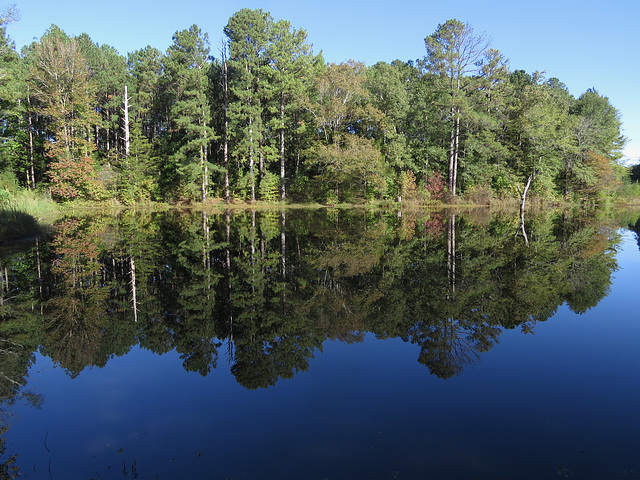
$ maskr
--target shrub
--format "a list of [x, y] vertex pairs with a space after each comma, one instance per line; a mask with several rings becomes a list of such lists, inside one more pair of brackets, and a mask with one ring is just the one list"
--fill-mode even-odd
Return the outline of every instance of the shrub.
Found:
[[491, 189], [488, 185], [475, 185], [470, 188], [466, 196], [469, 203], [477, 205], [489, 205], [493, 197], [493, 193]]
[[418, 200], [418, 189], [415, 176], [413, 172], [409, 170], [400, 173], [400, 185], [399, 194], [402, 198], [403, 201], [410, 202], [414, 202]]
[[103, 184], [97, 180], [97, 174], [95, 169], [93, 160], [89, 157], [83, 157], [78, 160], [64, 158], [50, 164], [48, 174], [50, 181], [50, 190], [53, 197], [62, 200], [84, 199], [85, 200], [101, 200], [106, 198], [106, 191]]
[[441, 201], [444, 199], [447, 190], [446, 185], [446, 181], [439, 172], [437, 172], [432, 174], [426, 179], [425, 184], [425, 189], [428, 193], [430, 198]]
[[259, 194], [261, 200], [269, 202], [274, 202], [279, 200], [280, 177], [275, 174], [267, 171], [260, 182], [259, 189]]

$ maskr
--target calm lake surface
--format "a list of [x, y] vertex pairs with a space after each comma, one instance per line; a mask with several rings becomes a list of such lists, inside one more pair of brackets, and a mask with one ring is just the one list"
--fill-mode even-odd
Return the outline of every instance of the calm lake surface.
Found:
[[517, 213], [445, 212], [286, 211], [208, 213], [183, 211], [64, 218], [49, 238], [0, 250], [2, 280], [0, 378], [2, 405], [2, 478], [57, 479], [558, 479], [640, 479], [640, 322], [638, 317], [640, 268], [638, 212], [602, 218], [582, 212], [530, 215], [523, 230]]

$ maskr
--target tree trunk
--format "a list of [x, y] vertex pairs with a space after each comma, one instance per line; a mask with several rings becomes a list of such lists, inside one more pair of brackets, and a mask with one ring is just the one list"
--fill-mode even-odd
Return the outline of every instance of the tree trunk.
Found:
[[223, 104], [224, 126], [223, 151], [224, 173], [225, 201], [226, 203], [230, 203], [229, 174], [228, 147], [228, 71], [226, 57], [226, 49], [223, 53], [223, 74], [222, 78], [223, 84]]
[[132, 303], [134, 317], [134, 321], [137, 322], [138, 318], [137, 299], [136, 278], [134, 256], [133, 258], [133, 254], [130, 258], [130, 273], [131, 281]]
[[227, 290], [226, 294], [227, 312], [228, 317], [227, 318], [229, 333], [229, 348], [230, 358], [232, 358], [233, 348], [232, 350], [233, 334], [233, 317], [231, 296], [232, 290], [231, 263], [231, 258], [230, 247], [231, 243], [230, 226], [230, 211], [226, 209], [225, 214], [226, 246], [225, 251], [226, 256], [225, 263], [227, 278]]
[[460, 113], [458, 108], [456, 119], [455, 138], [454, 150], [453, 169], [452, 196], [456, 196], [457, 184], [457, 172], [459, 157], [459, 150], [460, 128]]
[[520, 207], [520, 211], [523, 216], [524, 212], [527, 193], [532, 181], [533, 175], [532, 173], [531, 175], [529, 175], [525, 186], [522, 192], [520, 192], [519, 186], [518, 188], [521, 198]]
[[29, 111], [27, 114], [28, 119], [29, 141], [29, 169], [27, 185], [28, 188], [35, 189], [35, 178], [34, 155], [34, 147], [33, 130], [31, 113]]
[[207, 169], [204, 152], [204, 148], [201, 144], [200, 149], [200, 163], [202, 175], [201, 188], [201, 201], [204, 202], [207, 197]]
[[249, 172], [250, 178], [251, 200], [252, 204], [256, 200], [255, 193], [255, 186], [254, 163], [254, 159], [253, 136], [253, 132], [251, 126], [252, 121], [250, 118], [249, 123], [250, 123], [249, 136], [250, 145], [249, 152]]
[[531, 184], [534, 175], [532, 174], [528, 176], [527, 181], [522, 191], [521, 192], [519, 186], [516, 186], [517, 190], [520, 195], [520, 226], [518, 232], [516, 232], [516, 238], [519, 232], [521, 232], [525, 241], [526, 245], [529, 246], [527, 234], [525, 228], [525, 208], [526, 196]]
[[[455, 125], [453, 122], [451, 126], [450, 139], [449, 162], [448, 174], [448, 178], [447, 185], [450, 193], [453, 195], [454, 187], [453, 178], [454, 164], [455, 142]], [[454, 112], [453, 106], [451, 109], [451, 113], [453, 116]]]
[[528, 248], [529, 244], [527, 233], [525, 227], [525, 212], [524, 207], [523, 209], [521, 205], [520, 214], [520, 225], [519, 230], [522, 234], [526, 245]]
[[208, 174], [208, 164], [207, 133], [207, 126], [205, 118], [205, 113], [203, 110], [202, 114], [203, 138], [205, 140], [204, 145], [200, 145], [200, 150], [201, 170], [202, 174], [201, 197], [201, 201], [203, 202], [207, 199], [208, 191]]
[[124, 123], [123, 127], [124, 131], [124, 143], [125, 151], [124, 153], [126, 157], [129, 157], [130, 151], [130, 136], [129, 113], [129, 106], [128, 89], [126, 84], [124, 87]]
[[210, 250], [211, 252], [210, 239], [210, 228], [208, 222], [208, 215], [204, 212], [202, 212], [203, 230], [205, 241], [203, 245], [203, 268], [205, 269], [207, 278], [206, 287], [207, 291], [206, 295], [209, 300], [210, 296], [209, 290], [211, 290], [211, 257]]
[[286, 235], [285, 231], [286, 223], [286, 214], [284, 210], [281, 213], [281, 254], [282, 276], [283, 280], [287, 279], [286, 278]]
[[280, 132], [280, 200], [284, 202], [286, 194], [285, 183], [285, 130], [284, 126], [285, 108], [285, 97], [284, 93], [281, 93], [280, 106], [281, 125]]
[[264, 153], [263, 142], [261, 139], [258, 143], [259, 155], [259, 183], [263, 180], [264, 176]]
[[455, 227], [456, 219], [455, 214], [452, 214], [448, 225], [447, 254], [447, 264], [449, 280], [450, 281], [451, 293], [455, 293], [456, 287], [456, 234]]
[[[110, 151], [110, 130], [108, 126], [106, 128], [105, 142], [106, 140], [106, 152], [109, 153]], [[106, 111], [107, 121], [107, 125], [109, 125], [110, 119], [110, 113], [108, 108]]]

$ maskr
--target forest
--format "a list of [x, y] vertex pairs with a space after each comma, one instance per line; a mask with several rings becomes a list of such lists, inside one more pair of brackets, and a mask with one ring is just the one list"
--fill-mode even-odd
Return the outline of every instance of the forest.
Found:
[[150, 45], [122, 56], [112, 46], [95, 44], [87, 33], [72, 37], [53, 24], [38, 40], [18, 51], [5, 30], [19, 13], [10, 6], [0, 17], [0, 202], [18, 191], [31, 190], [61, 202], [80, 200], [127, 205], [142, 203], [244, 202], [349, 203], [391, 202], [488, 204], [495, 199], [525, 199], [528, 191], [540, 198], [573, 202], [598, 202], [627, 198], [634, 192], [629, 169], [618, 164], [624, 144], [619, 111], [593, 87], [576, 98], [559, 79], [511, 68], [507, 58], [469, 24], [449, 19], [424, 39], [424, 58], [368, 66], [356, 60], [328, 64], [309, 42], [306, 31], [259, 9], [241, 9], [230, 18], [216, 47], [196, 25], [175, 33], [165, 53]]

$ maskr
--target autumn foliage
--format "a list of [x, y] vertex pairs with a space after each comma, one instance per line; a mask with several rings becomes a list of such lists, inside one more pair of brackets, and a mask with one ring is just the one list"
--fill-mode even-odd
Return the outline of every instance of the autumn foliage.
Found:
[[77, 199], [92, 200], [100, 200], [105, 198], [106, 192], [103, 184], [97, 180], [97, 176], [93, 160], [88, 157], [83, 157], [78, 160], [63, 158], [51, 163], [47, 172], [50, 182], [50, 191], [52, 196], [57, 199], [64, 200], [73, 200]]

